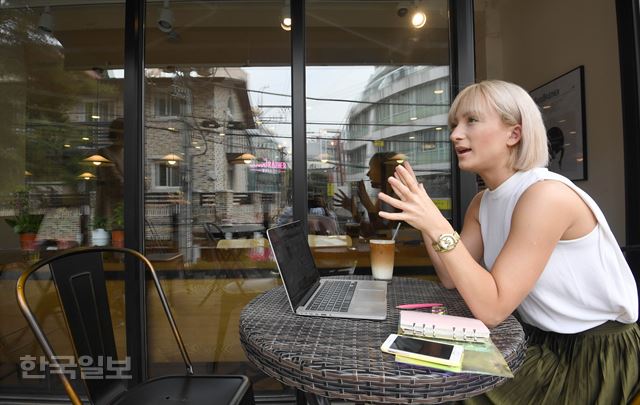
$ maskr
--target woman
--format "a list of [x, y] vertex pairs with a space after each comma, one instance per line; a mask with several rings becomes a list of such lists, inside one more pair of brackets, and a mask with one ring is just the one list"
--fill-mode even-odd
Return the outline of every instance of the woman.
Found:
[[[354, 220], [360, 224], [360, 233], [366, 237], [375, 235], [378, 230], [389, 229], [389, 222], [380, 220], [378, 213], [382, 207], [379, 199], [373, 202], [367, 191], [364, 180], [359, 180], [357, 186], [358, 201], [353, 197], [347, 196], [342, 190], [338, 190], [333, 199], [335, 205], [346, 209], [351, 212]], [[387, 191], [385, 179], [392, 174], [395, 166], [401, 163], [406, 159], [405, 155], [394, 152], [378, 152], [373, 155], [369, 161], [369, 169], [366, 174], [370, 180], [372, 188]]]
[[388, 180], [398, 199], [380, 192], [379, 198], [401, 212], [379, 212], [380, 217], [405, 221], [421, 231], [431, 260], [444, 286], [457, 289], [475, 316], [490, 326], [496, 326], [517, 309], [529, 338], [526, 361], [514, 379], [472, 402], [518, 404], [554, 404], [627, 403], [640, 391], [639, 380], [640, 331], [637, 325], [638, 299], [634, 278], [601, 211], [590, 197], [567, 179], [544, 168], [549, 158], [545, 128], [538, 108], [526, 92], [516, 85], [500, 81], [487, 81], [468, 87], [459, 94], [449, 112], [450, 137], [457, 155], [460, 169], [477, 173], [489, 188], [474, 197], [466, 213], [462, 231], [459, 237], [431, 200], [423, 186], [418, 184], [409, 163], [397, 167], [393, 177]]

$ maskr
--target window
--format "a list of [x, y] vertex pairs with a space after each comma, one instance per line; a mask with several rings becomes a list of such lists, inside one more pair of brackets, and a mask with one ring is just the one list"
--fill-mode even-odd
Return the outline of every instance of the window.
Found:
[[183, 99], [167, 94], [158, 94], [155, 99], [155, 115], [161, 117], [175, 117], [182, 116], [185, 112], [185, 103]]
[[154, 187], [163, 188], [167, 188], [171, 187], [175, 188], [180, 186], [180, 174], [179, 167], [174, 165], [170, 165], [164, 162], [160, 162], [155, 165], [154, 183]]

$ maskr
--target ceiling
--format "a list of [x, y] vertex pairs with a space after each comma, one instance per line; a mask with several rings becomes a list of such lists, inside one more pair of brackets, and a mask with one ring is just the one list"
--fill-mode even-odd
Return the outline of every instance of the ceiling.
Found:
[[[156, 28], [156, 20], [164, 3], [156, 1], [147, 3], [146, 55], [145, 62], [147, 66], [281, 66], [290, 64], [290, 33], [281, 29], [279, 24], [285, 1], [173, 1], [169, 3], [174, 16], [174, 30], [168, 34]], [[399, 17], [397, 13], [399, 1], [320, 1], [308, 0], [306, 7], [307, 29], [305, 33], [307, 46], [307, 64], [312, 65], [448, 65], [449, 57], [448, 2], [444, 0], [424, 0], [420, 2], [427, 15], [427, 24], [421, 29], [411, 28], [409, 16]], [[66, 69], [87, 69], [97, 66], [114, 68], [123, 66], [124, 41], [124, 2], [114, 1], [9, 1], [10, 7], [1, 7], [0, 13], [17, 12], [36, 25], [44, 4], [48, 4], [55, 23], [53, 35], [62, 44]]]

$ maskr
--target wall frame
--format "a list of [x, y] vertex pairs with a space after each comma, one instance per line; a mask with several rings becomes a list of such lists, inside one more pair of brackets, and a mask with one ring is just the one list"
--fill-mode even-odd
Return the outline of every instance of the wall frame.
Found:
[[584, 66], [580, 66], [546, 83], [530, 92], [532, 97], [541, 110], [547, 131], [547, 137], [549, 148], [549, 170], [560, 174], [572, 180], [584, 180], [588, 179], [587, 164], [586, 129], [584, 79]]

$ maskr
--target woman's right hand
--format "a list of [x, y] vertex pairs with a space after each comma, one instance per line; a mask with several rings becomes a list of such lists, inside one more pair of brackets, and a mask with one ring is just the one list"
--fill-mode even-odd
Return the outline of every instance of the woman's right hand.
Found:
[[338, 189], [336, 194], [334, 194], [333, 198], [334, 206], [341, 207], [353, 213], [355, 207], [353, 199], [345, 194], [343, 191]]

